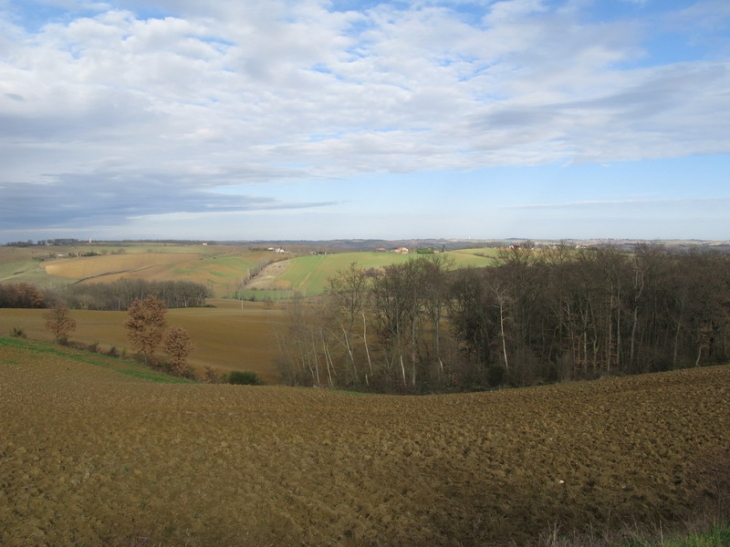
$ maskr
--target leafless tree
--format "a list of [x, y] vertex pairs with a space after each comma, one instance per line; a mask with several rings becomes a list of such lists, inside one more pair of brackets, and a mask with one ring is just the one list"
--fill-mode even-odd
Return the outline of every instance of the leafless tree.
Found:
[[70, 333], [75, 331], [76, 327], [76, 321], [71, 315], [68, 307], [64, 304], [59, 304], [44, 312], [45, 324], [46, 328], [53, 333], [56, 340], [60, 342], [65, 341]]
[[176, 326], [172, 326], [165, 331], [163, 338], [163, 347], [169, 358], [168, 363], [172, 373], [182, 376], [188, 371], [187, 358], [195, 349], [195, 345], [186, 329]]
[[124, 324], [133, 349], [142, 353], [145, 358], [145, 362], [149, 364], [155, 350], [160, 343], [167, 325], [165, 317], [167, 309], [163, 301], [155, 296], [151, 295], [142, 300], [136, 298], [128, 310], [128, 318]]

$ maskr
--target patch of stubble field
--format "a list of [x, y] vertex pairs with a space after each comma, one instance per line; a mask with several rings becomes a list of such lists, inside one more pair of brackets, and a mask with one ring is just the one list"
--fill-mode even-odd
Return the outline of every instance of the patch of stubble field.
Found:
[[344, 545], [485, 545], [526, 544], [557, 526], [564, 531], [602, 529], [609, 523], [683, 519], [693, 511], [690, 478], [696, 458], [730, 441], [730, 366], [560, 386], [476, 394], [420, 397], [359, 396], [322, 390], [267, 387], [153, 384], [52, 353], [40, 353], [0, 346], [0, 544], [5, 545]]
[[[279, 352], [272, 328], [285, 321], [286, 315], [283, 309], [268, 309], [260, 302], [237, 302], [232, 300], [212, 299], [209, 301], [216, 307], [176, 309], [169, 310], [167, 318], [169, 324], [185, 328], [190, 334], [196, 347], [189, 360], [191, 365], [200, 376], [207, 365], [223, 373], [235, 370], [256, 372], [266, 383], [278, 383], [278, 372], [275, 361]], [[71, 314], [77, 323], [77, 328], [70, 336], [71, 341], [86, 344], [98, 343], [100, 351], [107, 352], [112, 347], [131, 355], [130, 343], [123, 325], [128, 316], [126, 312], [72, 310]], [[44, 310], [30, 309], [0, 309], [0, 336], [7, 335], [15, 328], [21, 328], [31, 339], [51, 341], [53, 336], [45, 327]], [[157, 355], [164, 358], [164, 352], [158, 348]]]

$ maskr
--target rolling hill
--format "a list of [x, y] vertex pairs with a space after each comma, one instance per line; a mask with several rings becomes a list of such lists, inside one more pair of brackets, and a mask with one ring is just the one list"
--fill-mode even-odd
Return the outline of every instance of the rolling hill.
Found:
[[[286, 298], [296, 293], [307, 296], [323, 293], [328, 278], [353, 263], [365, 268], [375, 268], [403, 262], [419, 255], [402, 255], [389, 252], [373, 252], [365, 251], [322, 254], [298, 254], [302, 249], [293, 247], [291, 252], [279, 254], [258, 248], [218, 245], [186, 245], [137, 243], [121, 246], [97, 245], [83, 245], [72, 247], [36, 247], [24, 248], [0, 247], [0, 283], [32, 283], [43, 289], [78, 283], [98, 283], [111, 282], [121, 278], [155, 281], [168, 280], [188, 280], [206, 285], [215, 297], [237, 296], [244, 298]], [[462, 249], [445, 252], [453, 261], [454, 267], [483, 266], [492, 264], [497, 251], [493, 249]]]
[[623, 530], [661, 530], [662, 538], [708, 511], [712, 495], [722, 494], [712, 469], [729, 469], [730, 368], [726, 366], [499, 392], [414, 397], [376, 396], [302, 388], [171, 384], [164, 376], [148, 377], [128, 364], [56, 346], [0, 338], [0, 415], [9, 417], [0, 421], [0, 544], [7, 546], [82, 545], [175, 545], [202, 546], [325, 545], [361, 546], [556, 545], [539, 539], [580, 538], [582, 534], [622, 538]]

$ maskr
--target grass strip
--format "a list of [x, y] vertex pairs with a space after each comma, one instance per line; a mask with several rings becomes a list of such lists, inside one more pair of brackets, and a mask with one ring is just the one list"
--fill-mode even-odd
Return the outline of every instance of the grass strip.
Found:
[[92, 354], [70, 348], [63, 348], [43, 342], [0, 336], [0, 347], [9, 347], [44, 354], [56, 355], [70, 360], [101, 367], [132, 377], [143, 380], [161, 383], [195, 383], [189, 380], [177, 377], [161, 372], [151, 370], [137, 365], [133, 365], [126, 361], [108, 356], [101, 356], [97, 354]]

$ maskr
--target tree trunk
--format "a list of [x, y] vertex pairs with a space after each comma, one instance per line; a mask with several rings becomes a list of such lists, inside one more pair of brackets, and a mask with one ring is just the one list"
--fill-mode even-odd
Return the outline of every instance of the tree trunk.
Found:
[[[369, 349], [367, 338], [367, 326], [365, 313], [363, 311], [362, 315], [363, 319], [363, 339], [365, 347], [368, 363], [371, 375], [373, 374], [373, 367], [370, 354]], [[366, 385], [367, 383], [367, 375], [366, 377]]]

